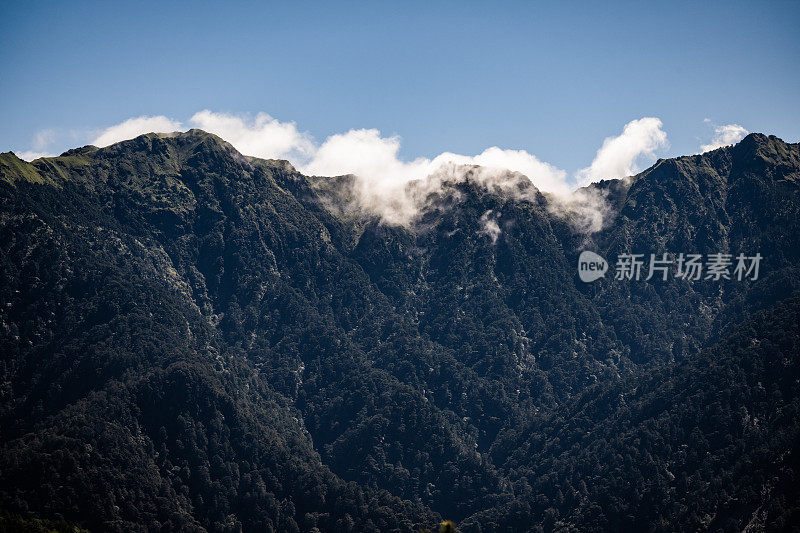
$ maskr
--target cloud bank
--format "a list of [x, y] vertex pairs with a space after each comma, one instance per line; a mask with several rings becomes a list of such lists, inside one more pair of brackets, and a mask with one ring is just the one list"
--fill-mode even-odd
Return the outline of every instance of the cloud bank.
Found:
[[[329, 137], [318, 145], [309, 134], [300, 131], [294, 122], [281, 122], [265, 113], [258, 113], [255, 118], [203, 110], [190, 117], [188, 124], [220, 136], [245, 155], [275, 159], [288, 159], [306, 174], [322, 176], [353, 174], [372, 183], [402, 184], [427, 177], [444, 164], [475, 165], [525, 174], [541, 191], [564, 194], [573, 189], [575, 184], [582, 185], [595, 180], [625, 177], [638, 171], [637, 161], [648, 158], [654, 159], [656, 150], [669, 146], [660, 119], [650, 117], [634, 120], [625, 125], [620, 135], [606, 138], [590, 166], [577, 173], [575, 183], [571, 183], [568, 173], [524, 150], [503, 149], [493, 146], [476, 155], [467, 155], [445, 152], [432, 159], [422, 158], [406, 161], [400, 159], [401, 137], [395, 136], [384, 137], [377, 129], [354, 129]], [[181, 129], [182, 123], [162, 115], [136, 117], [105, 129], [91, 143], [101, 147], [149, 132], [168, 132]]]
[[[195, 113], [185, 124], [215, 134], [229, 142], [243, 154], [268, 159], [287, 159], [304, 174], [314, 176], [354, 175], [353, 195], [360, 208], [372, 211], [388, 223], [407, 224], [416, 216], [426, 195], [447, 183], [471, 180], [496, 193], [518, 197], [536, 192], [525, 184], [531, 183], [551, 198], [555, 212], [579, 218], [588, 232], [600, 229], [606, 210], [604, 200], [586, 191], [572, 191], [599, 179], [623, 178], [637, 172], [641, 163], [654, 161], [656, 152], [668, 146], [667, 137], [658, 118], [646, 117], [628, 122], [619, 135], [606, 138], [589, 166], [572, 175], [524, 150], [490, 147], [477, 154], [469, 155], [446, 152], [435, 157], [405, 160], [400, 157], [401, 139], [398, 135], [384, 136], [377, 129], [355, 129], [329, 136], [322, 142], [316, 142], [311, 135], [300, 130], [294, 122], [282, 122], [265, 113], [247, 116], [215, 112], [207, 109]], [[185, 127], [181, 121], [161, 115], [135, 117], [101, 130], [90, 143], [102, 147], [149, 132], [173, 132]], [[41, 149], [53, 138], [43, 131], [33, 144]], [[485, 222], [494, 241], [497, 237], [497, 231], [488, 218]], [[35, 150], [22, 153], [30, 157], [46, 155]]]
[[[744, 138], [750, 132], [739, 124], [729, 124], [727, 125], [715, 126], [714, 134], [711, 140], [708, 144], [701, 145], [699, 153], [703, 153], [727, 146], [735, 144]], [[708, 118], [705, 122], [710, 122]]]

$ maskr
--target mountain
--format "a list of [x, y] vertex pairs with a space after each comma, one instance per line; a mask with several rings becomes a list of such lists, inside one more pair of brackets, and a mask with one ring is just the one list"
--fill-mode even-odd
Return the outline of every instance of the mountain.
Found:
[[[800, 145], [753, 133], [734, 146], [660, 162], [635, 177], [596, 183], [582, 192], [603, 208], [604, 228], [590, 233], [575, 223], [576, 212], [516, 174], [512, 187], [498, 188], [480, 179], [480, 169], [465, 169], [458, 179], [410, 184], [420, 202], [418, 215], [407, 225], [392, 224], [357, 203], [356, 177], [304, 177], [287, 162], [246, 157], [215, 135], [194, 130], [175, 134], [150, 134], [100, 149], [90, 146], [27, 163], [10, 153], [0, 154], [0, 374], [0, 509], [28, 520], [64, 520], [92, 531], [414, 531], [451, 518], [463, 531], [590, 530], [780, 530], [800, 527], [797, 499], [798, 305]], [[624, 253], [762, 254], [759, 279], [622, 281], [611, 275], [587, 285], [577, 277], [577, 256], [587, 248], [610, 260]]]

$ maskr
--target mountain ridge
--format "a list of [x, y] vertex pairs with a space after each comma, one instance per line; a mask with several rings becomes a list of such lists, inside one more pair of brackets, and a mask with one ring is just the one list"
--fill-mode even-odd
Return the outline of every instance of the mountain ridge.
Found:
[[[512, 197], [464, 180], [433, 196], [415, 227], [387, 224], [370, 212], [333, 210], [329, 201], [342, 177], [321, 182], [298, 173], [288, 162], [245, 157], [216, 136], [195, 130], [163, 136], [151, 134], [100, 149], [85, 147], [27, 164], [8, 154], [0, 155], [0, 265], [4, 282], [0, 295], [3, 390], [0, 399], [0, 506], [104, 530], [407, 530], [435, 524], [442, 516], [458, 520], [465, 531], [574, 527], [592, 530], [632, 524], [620, 510], [633, 504], [635, 495], [587, 521], [589, 503], [567, 499], [570, 463], [543, 456], [550, 485], [534, 484], [524, 460], [544, 434], [525, 433], [580, 400], [607, 410], [604, 386], [628, 390], [682, 364], [690, 376], [704, 365], [695, 355], [736, 335], [750, 316], [775, 308], [780, 316], [795, 312], [781, 305], [797, 288], [799, 146], [755, 134], [733, 147], [661, 162], [626, 181], [599, 183], [620, 209], [603, 230], [586, 236], [551, 211], [546, 196]], [[588, 286], [577, 279], [575, 265], [581, 249], [594, 249], [609, 259], [622, 252], [762, 252], [766, 259], [758, 281], [621, 282], [606, 278]], [[673, 506], [655, 509], [633, 525], [669, 530], [667, 519], [691, 528], [703, 525], [676, 500]], [[699, 491], [701, 511], [711, 513], [726, 502]], [[643, 463], [634, 461], [611, 482], [638, 475]], [[603, 420], [578, 418], [573, 422], [590, 433]], [[655, 461], [670, 461], [663, 448], [652, 448]], [[773, 512], [796, 521], [790, 504]], [[793, 428], [779, 428], [791, 442], [798, 442]], [[710, 406], [691, 405], [698, 417]], [[488, 219], [498, 232], [486, 232]]]

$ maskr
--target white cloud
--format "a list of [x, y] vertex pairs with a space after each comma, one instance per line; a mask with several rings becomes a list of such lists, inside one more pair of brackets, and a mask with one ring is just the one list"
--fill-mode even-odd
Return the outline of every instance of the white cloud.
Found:
[[32, 151], [22, 151], [14, 153], [21, 159], [29, 162], [42, 157], [55, 157], [56, 154], [46, 152]]
[[566, 184], [567, 173], [537, 158], [523, 150], [504, 150], [493, 146], [474, 156], [469, 156], [446, 152], [432, 159], [421, 158], [405, 162], [398, 157], [401, 141], [398, 136], [382, 137], [377, 129], [361, 129], [331, 136], [322, 144], [308, 163], [300, 167], [308, 175], [332, 176], [346, 174], [353, 174], [375, 185], [394, 187], [411, 181], [425, 178], [444, 165], [451, 163], [458, 165], [478, 165], [491, 169], [518, 172], [528, 177], [539, 189], [554, 192], [565, 192], [569, 189]]
[[499, 226], [498, 221], [499, 215], [493, 215], [493, 210], [489, 209], [480, 217], [479, 221], [481, 225], [481, 229], [478, 233], [483, 235], [487, 235], [491, 240], [493, 245], [495, 244], [502, 232]]
[[577, 173], [578, 184], [582, 186], [602, 179], [623, 178], [637, 173], [639, 169], [638, 162], [643, 159], [653, 160], [657, 150], [668, 147], [667, 134], [662, 129], [662, 123], [660, 119], [652, 117], [646, 117], [626, 123], [621, 136], [606, 138], [589, 167], [583, 169]]
[[[743, 127], [737, 124], [727, 124], [729, 125], [716, 126], [714, 130], [714, 134], [709, 144], [700, 145], [700, 153], [703, 153], [737, 143], [747, 135], [749, 131]], [[710, 122], [708, 118], [704, 122]]]
[[380, 131], [373, 129], [350, 130], [346, 133], [332, 135], [317, 149], [308, 163], [300, 166], [308, 175], [330, 176], [353, 174], [376, 185], [392, 187], [404, 184], [411, 180], [420, 179], [428, 175], [432, 171], [429, 159], [421, 158], [408, 162], [402, 161], [398, 155], [401, 143], [399, 136], [381, 137]]
[[[360, 206], [376, 213], [389, 223], [406, 224], [416, 215], [428, 193], [441, 187], [444, 182], [456, 182], [468, 179], [478, 182], [492, 191], [515, 196], [520, 196], [521, 174], [527, 176], [534, 185], [541, 190], [566, 195], [569, 191], [566, 172], [540, 160], [523, 150], [504, 150], [493, 146], [474, 156], [446, 152], [432, 159], [418, 158], [411, 161], [402, 161], [399, 156], [401, 140], [398, 136], [383, 137], [377, 129], [360, 129], [330, 136], [314, 153], [307, 163], [298, 165], [299, 169], [307, 175], [328, 176], [351, 174], [357, 176], [355, 193]], [[413, 181], [420, 181], [412, 191], [406, 186]], [[480, 164], [480, 169], [471, 168]]]
[[192, 116], [190, 122], [193, 126], [215, 134], [232, 144], [237, 150], [246, 155], [269, 159], [289, 159], [295, 162], [306, 159], [314, 152], [314, 145], [309, 135], [298, 131], [294, 122], [283, 123], [264, 113], [258, 113], [254, 120], [249, 120], [245, 117], [203, 110]]
[[377, 129], [359, 129], [329, 136], [305, 163], [299, 165], [299, 169], [307, 175], [326, 176], [334, 176], [352, 174], [356, 176], [355, 186], [353, 191], [358, 206], [380, 215], [384, 221], [394, 224], [407, 224], [417, 212], [418, 204], [406, 186], [410, 181], [422, 179], [431, 174], [433, 167], [430, 160], [421, 158], [408, 162], [399, 159], [400, 137], [382, 137]]
[[180, 122], [168, 118], [163, 116], [143, 116], [132, 118], [103, 130], [91, 143], [96, 146], [103, 147], [147, 133], [156, 132], [171, 132], [179, 130], [182, 127]]

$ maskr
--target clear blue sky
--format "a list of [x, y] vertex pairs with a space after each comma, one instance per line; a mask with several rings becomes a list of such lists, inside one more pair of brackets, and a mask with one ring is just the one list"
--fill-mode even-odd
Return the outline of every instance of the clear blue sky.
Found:
[[238, 113], [266, 112], [282, 121], [292, 121], [318, 139], [353, 128], [373, 128], [403, 137], [402, 157], [433, 156], [444, 151], [472, 154], [492, 145], [525, 150], [570, 172], [588, 165], [604, 137], [619, 134], [624, 123], [647, 115], [661, 118], [672, 146], [662, 155], [692, 153], [712, 135], [705, 117], [718, 124], [738, 123], [749, 130], [775, 134], [791, 142], [800, 141], [800, 2], [731, 2], [687, 4], [668, 1], [657, 5], [593, 2], [563, 4], [531, 2], [424, 2], [414, 3], [240, 3], [219, 5], [190, 3], [5, 3], [0, 20], [0, 151], [29, 149], [38, 130], [51, 129], [57, 133], [51, 151], [86, 143], [86, 131], [97, 130], [138, 115], [164, 115], [184, 121], [201, 109]]

